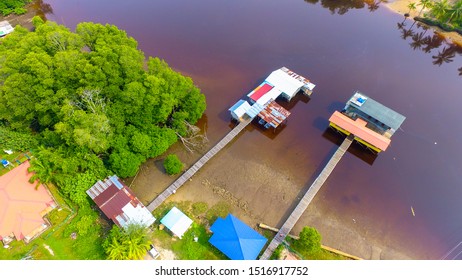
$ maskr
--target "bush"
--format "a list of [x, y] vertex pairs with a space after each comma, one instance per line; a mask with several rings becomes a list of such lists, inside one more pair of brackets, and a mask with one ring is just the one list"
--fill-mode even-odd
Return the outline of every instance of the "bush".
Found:
[[174, 175], [180, 173], [183, 169], [184, 165], [183, 164], [175, 154], [171, 154], [166, 157], [163, 164], [166, 171], [168, 175]]
[[310, 227], [304, 227], [300, 233], [300, 239], [295, 241], [293, 245], [294, 248], [301, 253], [305, 255], [307, 254], [311, 254], [317, 252], [321, 249], [321, 236], [319, 232], [314, 228]]
[[14, 9], [14, 13], [17, 15], [22, 15], [26, 13], [27, 13], [27, 9], [26, 9], [22, 7], [18, 7]]

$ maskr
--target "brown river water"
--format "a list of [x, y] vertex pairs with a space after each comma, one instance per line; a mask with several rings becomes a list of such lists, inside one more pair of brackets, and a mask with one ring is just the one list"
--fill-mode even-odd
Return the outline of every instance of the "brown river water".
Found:
[[[327, 209], [339, 220], [362, 222], [365, 228], [384, 242], [402, 244], [403, 251], [414, 251], [414, 257], [421, 259], [439, 259], [462, 241], [462, 144], [462, 50], [449, 45], [427, 30], [409, 20], [403, 22], [404, 16], [393, 13], [383, 6], [372, 7], [357, 1], [347, 1], [351, 6], [341, 5], [341, 1], [263, 0], [232, 1], [218, 0], [134, 0], [130, 1], [110, 0], [44, 0], [44, 4], [49, 4], [46, 18], [64, 24], [73, 30], [78, 22], [89, 21], [116, 25], [138, 41], [140, 49], [147, 55], [162, 57], [174, 68], [191, 77], [206, 95], [208, 107], [200, 125], [207, 124], [207, 134], [212, 143], [217, 141], [229, 131], [231, 126], [228, 108], [260, 83], [273, 70], [285, 66], [308, 78], [317, 85], [311, 99], [301, 98], [287, 105], [291, 112], [287, 126], [276, 134], [262, 131], [255, 126], [249, 127], [244, 137], [232, 142], [232, 152], [235, 157], [265, 160], [274, 170], [283, 166], [303, 184], [309, 184], [331, 156], [341, 139], [328, 129], [328, 118], [336, 110], [341, 109], [354, 90], [359, 90], [407, 117], [400, 130], [392, 137], [392, 144], [387, 151], [375, 156], [355, 146], [344, 157], [313, 202]], [[459, 258], [457, 249], [449, 258]]]

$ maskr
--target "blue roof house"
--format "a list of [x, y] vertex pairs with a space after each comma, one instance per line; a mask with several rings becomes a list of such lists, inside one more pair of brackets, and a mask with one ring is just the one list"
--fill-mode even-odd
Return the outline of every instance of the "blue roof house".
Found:
[[267, 239], [247, 225], [229, 213], [225, 219], [219, 217], [214, 224], [210, 228], [213, 233], [212, 237], [208, 241], [232, 260], [255, 260], [266, 243]]

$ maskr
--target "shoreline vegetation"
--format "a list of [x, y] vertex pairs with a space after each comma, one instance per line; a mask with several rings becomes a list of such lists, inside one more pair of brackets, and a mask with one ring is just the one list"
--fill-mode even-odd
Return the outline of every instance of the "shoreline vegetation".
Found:
[[[431, 27], [434, 29], [435, 33], [441, 36], [452, 43], [462, 47], [462, 34], [455, 31], [447, 31], [442, 29], [441, 27], [447, 27], [447, 22], [455, 17], [449, 12], [454, 10], [451, 5], [456, 5], [456, 3], [462, 1], [432, 1], [402, 0], [398, 0], [388, 3], [384, 5], [392, 11]], [[441, 22], [434, 16], [430, 7], [434, 3], [443, 3], [443, 8], [447, 10], [440, 13], [448, 15], [446, 16], [442, 15], [446, 22]], [[422, 3], [427, 2], [424, 8]], [[459, 29], [462, 33], [462, 27], [459, 26]], [[462, 8], [460, 12], [462, 14]]]

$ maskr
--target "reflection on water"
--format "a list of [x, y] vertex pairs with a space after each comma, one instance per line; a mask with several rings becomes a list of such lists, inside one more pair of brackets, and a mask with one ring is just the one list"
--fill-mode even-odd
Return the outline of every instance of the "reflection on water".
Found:
[[[362, 145], [355, 141], [354, 141], [352, 145], [349, 147], [348, 152], [369, 165], [373, 165], [374, 161], [378, 158], [378, 154], [373, 152]], [[329, 127], [323, 132], [322, 137], [339, 146], [340, 146], [345, 138], [345, 135]]]
[[53, 10], [51, 4], [46, 3], [42, 0], [35, 0], [31, 6], [35, 11], [35, 15], [40, 16], [43, 20], [47, 20], [46, 14], [53, 14]]
[[[433, 33], [427, 25], [421, 24], [415, 21], [407, 28], [407, 16], [403, 21], [397, 23], [397, 27], [401, 34], [401, 38], [406, 41], [409, 41], [409, 46], [414, 50], [419, 50], [425, 53], [431, 54], [433, 66], [434, 65], [440, 66], [446, 63], [452, 63], [457, 55], [462, 55], [462, 48], [454, 44], [450, 44], [437, 34]], [[458, 69], [459, 73], [459, 76], [462, 76], [462, 67]]]
[[305, 2], [312, 4], [316, 4], [320, 1], [321, 2], [321, 6], [329, 10], [333, 14], [337, 14], [342, 15], [346, 13], [352, 9], [362, 9], [367, 5], [368, 11], [372, 12], [376, 11], [380, 6], [381, 0], [353, 0], [347, 1], [329, 0], [305, 0]]
[[[459, 141], [462, 136], [460, 126], [462, 97], [460, 93], [462, 68], [462, 58], [457, 51], [429, 30], [384, 9], [359, 1], [282, 1], [278, 0], [250, 1], [205, 0], [197, 1], [142, 0], [134, 2], [119, 0], [46, 0], [53, 6], [53, 14], [47, 14], [48, 19], [57, 21], [72, 29], [81, 21], [115, 24], [135, 38], [146, 55], [162, 57], [178, 70], [191, 76], [207, 97], [207, 112], [197, 126], [206, 130], [212, 145], [229, 132], [230, 118], [228, 108], [257, 85], [274, 69], [285, 66], [312, 79], [317, 86], [312, 100], [285, 104], [291, 111], [287, 126], [275, 134], [270, 130], [259, 132], [259, 126], [251, 125], [228, 148], [236, 158], [263, 163], [270, 168], [281, 170], [296, 181], [300, 191], [314, 180], [337, 147], [334, 143], [344, 138], [324, 133], [329, 124], [328, 120], [333, 111], [343, 108], [345, 101], [356, 88], [364, 91], [407, 117], [403, 130], [396, 134], [390, 149], [374, 158], [363, 148], [352, 146], [322, 189], [313, 205], [322, 211], [322, 219], [340, 221], [358, 220], [354, 225], [367, 241], [384, 244], [419, 258], [438, 258], [459, 242], [462, 235], [460, 175], [462, 171], [462, 152]], [[329, 240], [334, 245], [340, 244], [353, 253], [362, 248], [344, 240]], [[299, 225], [313, 224], [313, 215], [304, 215]], [[278, 223], [280, 217], [268, 217], [271, 223]], [[345, 205], [345, 197], [358, 202]], [[410, 212], [410, 205], [417, 211], [415, 218]], [[320, 222], [325, 231], [334, 231]], [[391, 258], [390, 254], [383, 252], [383, 258]], [[272, 190], [271, 181], [265, 189]], [[394, 22], [399, 22], [398, 31]]]

